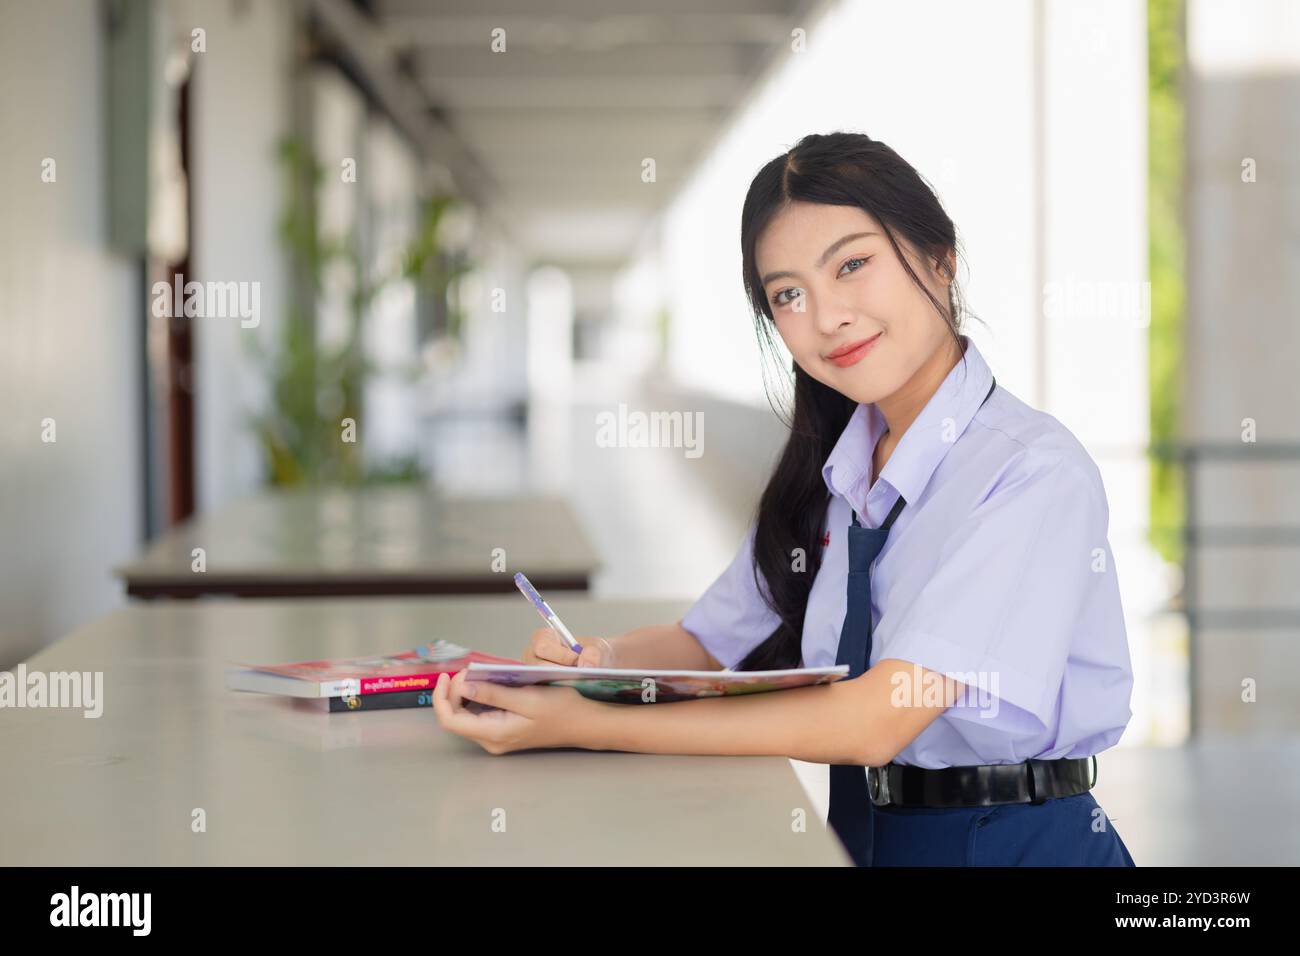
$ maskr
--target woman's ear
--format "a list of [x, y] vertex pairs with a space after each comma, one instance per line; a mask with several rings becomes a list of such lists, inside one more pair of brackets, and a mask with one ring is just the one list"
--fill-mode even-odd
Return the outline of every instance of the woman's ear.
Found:
[[955, 277], [956, 258], [955, 254], [955, 250], [950, 249], [943, 257], [934, 259], [937, 274], [947, 283], [951, 283]]

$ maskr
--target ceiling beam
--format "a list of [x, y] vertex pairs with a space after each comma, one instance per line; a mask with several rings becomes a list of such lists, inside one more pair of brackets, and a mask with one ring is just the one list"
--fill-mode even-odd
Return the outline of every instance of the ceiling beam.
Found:
[[491, 178], [484, 167], [457, 136], [431, 112], [430, 105], [416, 83], [398, 70], [376, 24], [346, 0], [308, 0], [309, 9], [317, 16], [321, 26], [347, 63], [365, 83], [380, 105], [416, 146], [422, 161], [435, 161], [447, 169], [461, 198], [491, 213], [490, 197], [500, 188]]

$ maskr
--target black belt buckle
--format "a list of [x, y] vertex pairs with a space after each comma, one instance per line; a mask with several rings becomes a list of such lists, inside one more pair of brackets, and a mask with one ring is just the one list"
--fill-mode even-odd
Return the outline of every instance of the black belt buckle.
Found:
[[872, 767], [867, 767], [867, 779], [869, 795], [873, 804], [877, 806], [885, 806], [891, 804], [891, 796], [888, 779], [888, 765], [882, 768]]

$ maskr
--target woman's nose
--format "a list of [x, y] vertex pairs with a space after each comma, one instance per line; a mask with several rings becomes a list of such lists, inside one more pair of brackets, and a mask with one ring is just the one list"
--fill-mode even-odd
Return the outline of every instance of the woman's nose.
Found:
[[842, 301], [833, 296], [823, 296], [818, 301], [816, 308], [809, 304], [808, 311], [813, 313], [812, 318], [813, 325], [825, 335], [833, 337], [842, 329], [853, 325], [857, 317], [856, 308], [850, 303]]

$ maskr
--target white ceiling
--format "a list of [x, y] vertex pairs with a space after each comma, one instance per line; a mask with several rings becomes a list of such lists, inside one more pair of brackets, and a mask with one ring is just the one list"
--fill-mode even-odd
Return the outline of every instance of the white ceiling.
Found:
[[[440, 156], [460, 182], [473, 181], [475, 191], [528, 258], [565, 265], [614, 266], [628, 257], [654, 213], [664, 207], [772, 61], [789, 50], [791, 32], [817, 4], [811, 0], [421, 0], [372, 0], [374, 52], [391, 64], [402, 83], [411, 84], [430, 121], [457, 143], [453, 157]], [[655, 159], [656, 183], [641, 182], [642, 160]], [[492, 32], [505, 29], [506, 52], [491, 52]]]

